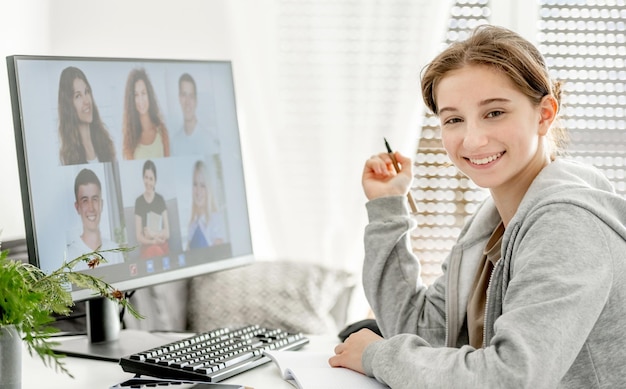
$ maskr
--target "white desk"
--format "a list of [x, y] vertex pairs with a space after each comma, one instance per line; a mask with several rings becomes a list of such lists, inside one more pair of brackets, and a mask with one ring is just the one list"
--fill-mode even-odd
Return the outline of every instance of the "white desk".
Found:
[[[22, 358], [23, 362], [22, 369], [22, 389], [107, 389], [113, 385], [132, 378], [132, 374], [124, 372], [119, 364], [113, 362], [109, 362], [87, 359], [68, 357], [64, 359], [67, 368], [74, 375], [73, 379], [64, 374], [55, 372], [53, 368], [44, 366], [39, 356], [31, 357], [24, 347]], [[238, 384], [258, 389], [293, 389], [292, 385], [283, 380], [278, 369], [274, 363], [270, 362], [246, 372], [222, 381], [222, 383]], [[335, 346], [340, 340], [334, 336], [322, 336], [308, 335], [310, 342], [301, 350], [322, 351], [332, 353]]]

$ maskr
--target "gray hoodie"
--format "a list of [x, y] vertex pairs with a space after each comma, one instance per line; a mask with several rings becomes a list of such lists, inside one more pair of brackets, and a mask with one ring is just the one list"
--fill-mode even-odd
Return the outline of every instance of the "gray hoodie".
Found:
[[420, 282], [420, 264], [411, 252], [409, 231], [416, 225], [407, 212], [404, 196], [379, 198], [366, 203], [370, 222], [365, 231], [364, 289], [385, 339], [367, 347], [361, 360], [367, 374], [394, 388], [626, 388], [626, 199], [615, 194], [611, 185], [596, 169], [571, 161], [558, 159], [542, 170], [532, 183], [504, 234], [502, 244], [502, 258], [494, 269], [489, 286], [485, 319], [484, 347], [478, 350], [470, 346], [465, 322], [467, 301], [483, 248], [500, 219], [491, 198], [487, 199], [463, 228], [457, 242], [442, 265], [443, 273], [429, 288]]

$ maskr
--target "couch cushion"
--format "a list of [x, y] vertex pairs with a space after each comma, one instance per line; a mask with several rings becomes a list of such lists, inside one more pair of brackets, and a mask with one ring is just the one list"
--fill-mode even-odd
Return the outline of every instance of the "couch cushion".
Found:
[[191, 280], [188, 307], [188, 326], [191, 331], [199, 332], [221, 327], [233, 327], [254, 324], [310, 334], [336, 334], [338, 325], [331, 312], [341, 301], [347, 307], [346, 300], [351, 294], [355, 284], [354, 276], [344, 271], [329, 269], [316, 264], [284, 261], [258, 261], [249, 265], [197, 277]]

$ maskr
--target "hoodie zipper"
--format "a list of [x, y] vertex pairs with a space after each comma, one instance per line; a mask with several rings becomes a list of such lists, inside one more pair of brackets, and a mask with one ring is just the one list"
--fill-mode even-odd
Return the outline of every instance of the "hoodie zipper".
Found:
[[[457, 339], [455, 339], [453, 343], [450, 334], [451, 327], [457, 330], [458, 326], [458, 288], [460, 263], [460, 256], [455, 254], [459, 250], [455, 250], [450, 257], [450, 262], [448, 272], [449, 276], [448, 280], [448, 284], [446, 288], [446, 300], [447, 304], [446, 313], [445, 341], [446, 347], [455, 347]], [[457, 291], [456, 293], [451, 292], [453, 291]]]
[[483, 350], [487, 345], [487, 321], [489, 310], [489, 305], [491, 293], [492, 281], [497, 268], [500, 264], [502, 262], [502, 258], [497, 261], [494, 267], [491, 272], [488, 284], [487, 289], [485, 304], [485, 309], [483, 327], [483, 340], [482, 344]]

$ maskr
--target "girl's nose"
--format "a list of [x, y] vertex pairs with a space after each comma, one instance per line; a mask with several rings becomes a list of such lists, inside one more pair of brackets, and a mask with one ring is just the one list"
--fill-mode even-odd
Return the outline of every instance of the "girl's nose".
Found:
[[476, 123], [469, 121], [467, 121], [466, 129], [464, 138], [463, 143], [464, 148], [468, 150], [473, 150], [478, 149], [488, 143], [487, 133]]

